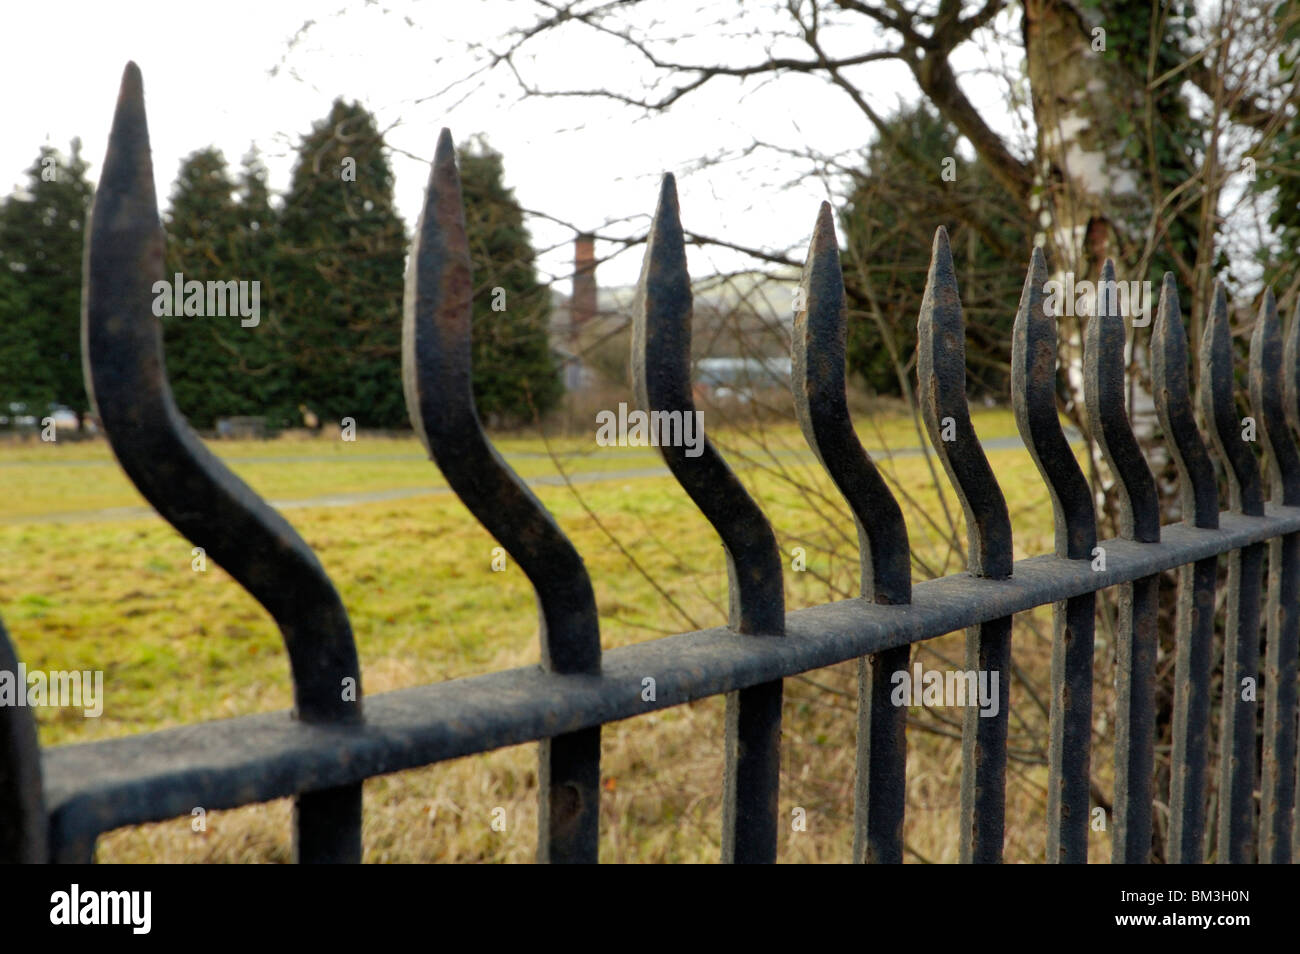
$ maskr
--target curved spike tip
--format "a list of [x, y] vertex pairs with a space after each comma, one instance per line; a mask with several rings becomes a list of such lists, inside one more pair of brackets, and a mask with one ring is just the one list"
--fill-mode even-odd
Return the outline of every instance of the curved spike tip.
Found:
[[1216, 281], [1209, 319], [1206, 323], [1201, 344], [1200, 361], [1202, 369], [1201, 406], [1210, 431], [1212, 442], [1219, 456], [1227, 465], [1225, 469], [1229, 482], [1231, 507], [1238, 512], [1250, 516], [1259, 516], [1264, 514], [1263, 491], [1259, 468], [1254, 452], [1242, 438], [1241, 422], [1237, 412], [1233, 348], [1229, 323], [1225, 288], [1221, 281]]
[[1266, 288], [1256, 326], [1251, 336], [1248, 372], [1252, 412], [1261, 426], [1263, 441], [1268, 450], [1267, 462], [1272, 485], [1272, 500], [1288, 506], [1300, 504], [1300, 460], [1288, 426], [1284, 366], [1284, 348], [1275, 296], [1271, 288]]
[[[816, 285], [816, 278], [821, 276], [821, 261], [827, 256], [833, 256], [834, 260], [831, 264], [838, 278], [839, 287], [841, 295], [843, 290], [842, 274], [839, 269], [838, 244], [835, 233], [833, 214], [830, 204], [824, 201], [819, 209], [812, 234], [801, 280], [805, 293], [809, 292], [810, 277]], [[803, 311], [809, 311], [806, 299]], [[827, 277], [835, 280], [828, 272]]]
[[932, 256], [927, 278], [927, 292], [936, 279], [944, 283], [951, 283], [955, 285], [956, 280], [955, 271], [948, 234], [945, 227], [939, 226], [936, 230], [932, 245]]
[[820, 205], [814, 228], [813, 237], [814, 244], [820, 239], [824, 242], [828, 242], [838, 249], [835, 234], [833, 209], [829, 201], [822, 201]]
[[791, 383], [797, 417], [806, 440], [850, 506], [858, 531], [862, 596], [879, 603], [902, 604], [910, 602], [910, 552], [906, 526], [896, 500], [858, 440], [846, 402], [845, 380], [846, 306], [843, 279], [830, 203], [821, 203], [799, 286], [805, 297], [794, 323]]
[[[971, 424], [965, 389], [965, 324], [946, 230], [940, 226], [935, 233], [934, 248], [918, 318], [917, 365], [920, 401], [928, 435], [960, 499], [966, 517], [968, 544], [968, 568], [972, 575], [1000, 579], [1012, 575], [1012, 535], [1005, 498]], [[944, 435], [951, 426], [953, 433]]]
[[129, 60], [124, 68], [120, 84], [120, 94], [143, 95], [142, 73], [138, 65], [133, 60]]
[[1043, 287], [1046, 283], [1048, 274], [1046, 259], [1041, 246], [1034, 246], [1031, 252], [1030, 262], [1028, 272], [1028, 278], [1032, 279], [1039, 290], [1041, 295]]
[[433, 163], [433, 168], [450, 163], [454, 168], [456, 157], [456, 152], [453, 137], [448, 127], [442, 127], [436, 141]]
[[1090, 559], [1096, 540], [1095, 510], [1090, 488], [1062, 430], [1056, 404], [1057, 330], [1055, 318], [1048, 309], [1046, 288], [1048, 274], [1045, 257], [1037, 247], [1032, 252], [1013, 327], [1012, 350], [1012, 401], [1018, 430], [1053, 498], [1056, 555], [1072, 559]]
[[650, 228], [632, 315], [631, 366], [633, 391], [640, 409], [652, 413], [680, 413], [699, 423], [699, 445], [687, 449], [684, 441], [661, 443], [660, 452], [671, 472], [721, 537], [727, 556], [730, 602], [729, 625], [742, 634], [783, 635], [785, 621], [781, 558], [771, 526], [760, 509], [703, 432], [702, 413], [695, 410], [691, 382], [691, 337], [692, 299], [674, 177], [666, 173], [661, 184], [657, 208]]
[[[163, 278], [164, 237], [158, 214], [140, 70], [130, 62], [125, 69], [101, 175], [87, 223], [81, 331], [85, 383], [107, 439], [127, 476], [165, 519], [221, 566], [267, 609], [280, 627], [290, 660], [298, 715], [306, 722], [353, 721], [361, 718], [360, 672], [352, 633], [342, 602], [315, 555], [284, 518], [235, 475], [195, 435], [176, 406], [165, 371], [161, 324], [150, 306], [156, 282]], [[344, 677], [356, 680], [356, 701], [342, 698], [339, 688]]]
[[680, 210], [674, 175], [666, 172], [661, 181], [656, 208], [647, 237], [647, 250], [643, 268], [643, 275], [649, 268], [669, 265], [685, 269], [684, 236], [680, 220]]
[[667, 216], [680, 227], [679, 219], [680, 215], [679, 202], [674, 174], [670, 172], [665, 172], [661, 180], [654, 218], [655, 223]]
[[[1094, 315], [1087, 323], [1084, 336], [1084, 355], [1085, 403], [1092, 429], [1103, 455], [1120, 485], [1121, 527], [1123, 536], [1138, 542], [1158, 542], [1160, 538], [1160, 512], [1154, 478], [1133, 433], [1125, 403], [1125, 373], [1124, 358], [1126, 331], [1123, 316], [1118, 313], [1118, 295], [1101, 293], [1099, 288]], [[1115, 281], [1114, 262], [1108, 258], [1101, 269], [1101, 282], [1113, 288]]]
[[1217, 482], [1212, 462], [1195, 419], [1190, 388], [1187, 339], [1180, 308], [1176, 280], [1168, 270], [1163, 276], [1160, 297], [1151, 337], [1152, 382], [1157, 412], [1177, 469], [1183, 522], [1200, 528], [1215, 529], [1219, 524], [1219, 500]]
[[589, 576], [580, 555], [549, 512], [498, 453], [479, 423], [472, 388], [472, 268], [454, 145], [450, 131], [444, 127], [439, 134], [421, 218], [408, 256], [403, 309], [403, 387], [413, 427], [447, 482], [467, 508], [516, 561], [534, 587], [541, 614], [541, 653], [545, 668], [562, 674], [599, 672], [601, 660], [598, 617]]

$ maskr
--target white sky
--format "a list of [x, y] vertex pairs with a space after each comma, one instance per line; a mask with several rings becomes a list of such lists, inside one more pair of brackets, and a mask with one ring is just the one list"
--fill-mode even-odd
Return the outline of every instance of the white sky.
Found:
[[[474, 63], [473, 42], [500, 49], [507, 28], [532, 23], [543, 8], [527, 0], [440, 0], [432, 3], [281, 0], [208, 2], [71, 0], [58, 5], [10, 3], [0, 17], [7, 40], [0, 62], [0, 89], [6, 90], [5, 139], [0, 144], [0, 195], [19, 185], [43, 142], [66, 152], [72, 136], [81, 137], [92, 181], [98, 178], [122, 68], [132, 58], [143, 71], [160, 205], [165, 204], [182, 156], [209, 144], [222, 148], [232, 169], [255, 142], [277, 190], [287, 186], [297, 139], [326, 114], [335, 95], [356, 99], [375, 112], [393, 150], [397, 204], [409, 231], [416, 221], [437, 131], [446, 124], [460, 142], [477, 133], [504, 154], [507, 179], [522, 205], [590, 229], [627, 215], [639, 218], [610, 228], [619, 235], [644, 232], [663, 171], [677, 173], [685, 228], [738, 243], [778, 249], [806, 241], [826, 185], [798, 175], [808, 166], [764, 150], [711, 169], [692, 171], [701, 155], [742, 149], [757, 139], [795, 150], [807, 143], [824, 153], [861, 148], [872, 136], [869, 125], [844, 94], [815, 79], [791, 75], [776, 82], [717, 80], [658, 116], [597, 99], [523, 99], [507, 73], [459, 106], [456, 95], [429, 98], [465, 75]], [[518, 63], [534, 82], [550, 87], [636, 86], [638, 63], [620, 43], [577, 27], [529, 47], [541, 56]], [[854, 72], [874, 109], [885, 115], [916, 94], [910, 77], [900, 65], [873, 63]], [[761, 40], [728, 40], [713, 33], [677, 46], [671, 55], [708, 62], [725, 43], [732, 63], [766, 58]], [[573, 232], [536, 218], [529, 222], [536, 247], [561, 246], [541, 259], [543, 274], [570, 274]], [[1011, 124], [994, 81], [976, 74], [963, 82], [973, 100], [1005, 133]], [[737, 0], [660, 0], [649, 7], [673, 27], [688, 25], [700, 6], [737, 10]], [[639, 247], [600, 267], [601, 285], [631, 284], [640, 270]], [[745, 258], [725, 251], [691, 251], [694, 276], [745, 266]], [[880, 42], [866, 29], [860, 38], [843, 38], [855, 49], [871, 49]], [[807, 57], [806, 47], [777, 41], [777, 53]], [[288, 42], [309, 19], [317, 22], [292, 50]], [[970, 49], [959, 65], [979, 66], [979, 53]]]

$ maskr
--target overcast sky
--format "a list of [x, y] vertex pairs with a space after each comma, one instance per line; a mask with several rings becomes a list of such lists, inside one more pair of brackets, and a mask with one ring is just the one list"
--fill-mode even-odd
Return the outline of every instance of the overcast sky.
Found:
[[[589, 229], [626, 215], [638, 217], [609, 231], [627, 235], [644, 231], [662, 172], [677, 173], [686, 229], [759, 247], [780, 248], [805, 241], [827, 187], [812, 177], [795, 181], [806, 166], [764, 149], [714, 168], [697, 170], [699, 156], [740, 151], [756, 139], [794, 150], [809, 144], [826, 154], [860, 148], [872, 137], [868, 124], [844, 94], [818, 80], [796, 75], [771, 83], [720, 80], [685, 98], [669, 113], [650, 116], [620, 104], [590, 99], [524, 99], [505, 71], [460, 104], [458, 91], [436, 96], [475, 68], [484, 45], [500, 50], [506, 29], [532, 23], [543, 9], [528, 0], [445, 0], [430, 3], [284, 0], [228, 0], [222, 3], [74, 0], [57, 5], [9, 3], [2, 18], [8, 43], [0, 63], [0, 86], [6, 93], [5, 139], [0, 142], [0, 193], [15, 187], [46, 141], [65, 152], [72, 137], [81, 137], [92, 181], [98, 178], [123, 65], [133, 58], [143, 71], [160, 205], [164, 208], [182, 156], [209, 144], [221, 148], [232, 167], [256, 143], [276, 190], [288, 185], [295, 143], [340, 95], [359, 100], [376, 114], [393, 150], [397, 204], [409, 230], [415, 226], [437, 130], [447, 124], [459, 142], [478, 133], [505, 156], [506, 176], [522, 205]], [[553, 88], [603, 86], [613, 77], [636, 86], [639, 66], [619, 42], [575, 26], [529, 47], [536, 56], [519, 60], [530, 81]], [[868, 100], [882, 114], [915, 97], [914, 85], [902, 67], [875, 64], [857, 68]], [[756, 40], [727, 40], [714, 32], [673, 49], [675, 57], [708, 61], [725, 44], [735, 62], [761, 60], [766, 54]], [[572, 231], [535, 218], [529, 222], [536, 246], [560, 248], [540, 259], [544, 274], [570, 273]], [[737, 0], [662, 0], [650, 6], [675, 29], [738, 7]], [[640, 269], [640, 248], [602, 266], [600, 284], [632, 283]], [[744, 266], [746, 260], [729, 252], [691, 252], [695, 276]], [[979, 106], [998, 102], [999, 93], [991, 80], [972, 74], [965, 85]], [[870, 50], [880, 42], [866, 30], [839, 42]], [[777, 40], [776, 51], [807, 57], [806, 49]], [[981, 56], [971, 49], [964, 65], [977, 68]], [[1000, 106], [987, 112], [1007, 122]]]

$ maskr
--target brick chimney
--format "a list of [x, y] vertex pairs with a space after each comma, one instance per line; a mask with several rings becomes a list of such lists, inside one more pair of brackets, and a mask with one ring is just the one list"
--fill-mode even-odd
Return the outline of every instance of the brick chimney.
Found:
[[572, 327], [575, 331], [595, 316], [597, 309], [597, 288], [595, 276], [594, 235], [582, 232], [575, 240], [575, 266], [571, 307], [571, 317]]

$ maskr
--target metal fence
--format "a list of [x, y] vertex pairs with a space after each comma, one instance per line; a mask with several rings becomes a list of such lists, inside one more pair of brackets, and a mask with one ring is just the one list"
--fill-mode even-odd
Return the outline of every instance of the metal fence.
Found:
[[[1015, 321], [1012, 390], [1017, 425], [1053, 497], [1057, 552], [1014, 562], [1007, 504], [971, 425], [965, 394], [964, 325], [946, 233], [938, 231], [919, 320], [919, 395], [931, 439], [962, 501], [969, 535], [969, 572], [911, 585], [908, 533], [899, 507], [855, 435], [845, 402], [845, 299], [830, 207], [822, 205], [807, 261], [794, 337], [794, 399], [804, 435], [855, 514], [861, 549], [861, 597], [785, 612], [781, 558], [770, 523], [711, 444], [692, 457], [681, 446], [661, 449], [673, 475], [715, 527], [727, 551], [730, 624], [601, 652], [594, 594], [580, 555], [481, 431], [470, 388], [471, 273], [452, 138], [441, 134], [407, 275], [403, 344], [405, 393], [415, 428], [454, 491], [527, 573], [540, 605], [542, 665], [361, 698], [359, 664], [346, 611], [316, 557], [289, 525], [199, 442], [176, 410], [164, 372], [159, 325], [149, 309], [152, 284], [162, 276], [162, 249], [140, 75], [127, 67], [88, 234], [83, 331], [84, 371], [105, 431], [124, 470], [161, 515], [216, 560], [270, 612], [284, 635], [294, 683], [295, 711], [241, 717], [86, 744], [39, 749], [29, 709], [0, 707], [0, 859], [89, 861], [99, 834], [114, 828], [293, 796], [295, 860], [344, 863], [361, 859], [361, 784], [367, 778], [535, 740], [540, 750], [539, 860], [559, 863], [597, 860], [600, 733], [602, 724], [726, 693], [726, 736], [723, 861], [768, 863], [776, 858], [782, 678], [857, 658], [860, 662], [854, 860], [902, 861], [907, 709], [890, 703], [891, 673], [907, 668], [912, 644], [966, 628], [968, 668], [1007, 672], [1013, 614], [1053, 604], [1047, 861], [1087, 861], [1095, 592], [1119, 586], [1113, 860], [1143, 863], [1152, 851], [1155, 729], [1158, 574], [1179, 566], [1168, 857], [1173, 861], [1290, 862], [1295, 845], [1297, 651], [1300, 628], [1300, 459], [1288, 428], [1300, 426], [1300, 314], [1284, 343], [1274, 300], [1268, 295], [1251, 341], [1248, 397], [1271, 477], [1271, 502], [1237, 409], [1226, 300], [1218, 289], [1201, 346], [1199, 402], [1232, 494], [1221, 513], [1215, 466], [1194, 419], [1186, 340], [1173, 280], [1166, 276], [1151, 340], [1153, 393], [1181, 484], [1183, 523], [1161, 527], [1154, 481], [1131, 430], [1124, 406], [1124, 320], [1103, 297], [1085, 337], [1085, 397], [1091, 428], [1121, 488], [1122, 537], [1098, 543], [1092, 492], [1061, 430], [1056, 407], [1056, 325], [1045, 296], [1046, 262], [1034, 252]], [[691, 296], [674, 182], [666, 176], [648, 241], [634, 319], [633, 374], [638, 403], [651, 411], [693, 412], [690, 367]], [[996, 717], [965, 709], [959, 840], [962, 861], [995, 862], [1002, 858], [1009, 683], [1001, 679]], [[1215, 846], [1205, 845], [1217, 561], [1229, 555]], [[1263, 685], [1262, 741], [1257, 738], [1257, 705], [1244, 680]], [[15, 670], [16, 655], [0, 630], [0, 670]]]

